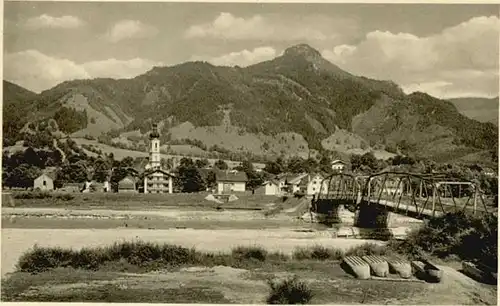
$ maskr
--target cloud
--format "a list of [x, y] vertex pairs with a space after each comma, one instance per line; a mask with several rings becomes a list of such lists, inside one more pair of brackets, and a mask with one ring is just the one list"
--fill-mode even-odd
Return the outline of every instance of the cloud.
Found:
[[425, 37], [421, 37], [408, 33], [396, 33], [377, 31], [369, 32], [358, 45], [339, 45], [331, 50], [322, 51], [323, 56], [344, 69], [353, 73], [379, 79], [389, 79], [401, 84], [406, 91], [423, 90], [439, 97], [446, 97], [470, 95], [491, 96], [498, 96], [499, 42], [499, 33], [500, 21], [498, 17], [476, 17], [455, 26], [447, 28], [439, 33]]
[[5, 55], [4, 60], [4, 78], [31, 90], [38, 92], [49, 88], [63, 81], [74, 79], [81, 79], [91, 77], [84, 68], [69, 60], [55, 58], [47, 56], [40, 52], [35, 50], [28, 50], [20, 52]]
[[121, 78], [131, 78], [136, 76], [149, 70], [154, 66], [163, 65], [161, 63], [139, 58], [128, 60], [123, 60], [111, 59], [99, 61], [92, 61], [81, 64], [78, 64], [70, 60], [48, 56], [36, 50], [28, 50], [15, 53], [5, 54], [4, 63], [4, 78], [26, 88], [36, 92], [40, 92], [50, 88], [64, 81], [79, 79], [85, 79], [102, 77]]
[[27, 29], [34, 30], [45, 28], [58, 29], [56, 28], [63, 29], [72, 29], [80, 27], [86, 24], [82, 20], [77, 17], [68, 15], [59, 17], [54, 17], [46, 14], [42, 14], [42, 15], [28, 19], [25, 23], [25, 26]]
[[208, 62], [214, 65], [225, 66], [235, 66], [237, 65], [243, 67], [251, 65], [260, 62], [272, 59], [276, 57], [277, 53], [275, 49], [271, 47], [259, 47], [250, 51], [246, 49], [238, 52], [233, 52], [216, 57], [211, 58], [199, 56], [193, 56], [190, 60], [203, 60]]
[[335, 18], [329, 18], [319, 15], [314, 15], [300, 16], [300, 22], [282, 16], [274, 15], [255, 15], [248, 18], [237, 17], [228, 12], [221, 12], [212, 22], [203, 24], [194, 25], [188, 28], [185, 32], [185, 37], [189, 39], [212, 38], [230, 40], [264, 40], [287, 41], [326, 41], [339, 39], [341, 37], [350, 35], [358, 29], [355, 20]]
[[115, 59], [110, 59], [99, 61], [93, 61], [85, 63], [81, 65], [91, 76], [95, 77], [118, 78], [132, 78], [145, 72], [150, 69], [154, 66], [163, 66], [163, 63], [140, 58], [136, 58], [124, 61]]
[[145, 24], [140, 21], [136, 20], [121, 20], [113, 25], [104, 36], [104, 38], [111, 42], [116, 43], [123, 40], [130, 39], [139, 39], [153, 37], [158, 34], [158, 29], [150, 25]]

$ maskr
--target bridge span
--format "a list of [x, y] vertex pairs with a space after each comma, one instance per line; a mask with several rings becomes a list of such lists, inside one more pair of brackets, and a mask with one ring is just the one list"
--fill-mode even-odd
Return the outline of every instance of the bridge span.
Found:
[[339, 207], [343, 206], [355, 214], [355, 226], [366, 228], [387, 228], [389, 213], [403, 214], [418, 219], [424, 219], [452, 212], [462, 212], [473, 215], [488, 212], [488, 207], [485, 202], [483, 193], [474, 182], [459, 180], [444, 174], [421, 174], [402, 172], [382, 172], [367, 176], [363, 176], [344, 173], [333, 174], [325, 178], [317, 198], [312, 201], [311, 210], [316, 213], [320, 222], [331, 224], [340, 222], [338, 213]]

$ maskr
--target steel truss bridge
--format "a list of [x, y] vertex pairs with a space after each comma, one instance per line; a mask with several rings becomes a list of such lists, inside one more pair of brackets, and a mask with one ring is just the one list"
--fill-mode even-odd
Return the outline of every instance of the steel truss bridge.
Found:
[[387, 223], [387, 217], [389, 212], [407, 215], [419, 219], [423, 219], [448, 213], [462, 212], [473, 215], [487, 212], [493, 208], [487, 205], [482, 191], [474, 182], [458, 180], [444, 174], [422, 174], [399, 172], [382, 172], [373, 175], [363, 176], [341, 173], [330, 175], [323, 180], [319, 193], [312, 203], [311, 210], [332, 223], [338, 223], [338, 208], [342, 205], [350, 211], [357, 213], [355, 225], [362, 227], [379, 227]]

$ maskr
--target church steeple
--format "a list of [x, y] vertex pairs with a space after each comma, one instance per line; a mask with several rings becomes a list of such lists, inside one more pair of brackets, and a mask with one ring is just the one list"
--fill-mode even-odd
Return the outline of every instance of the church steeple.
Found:
[[150, 165], [152, 168], [156, 168], [161, 166], [160, 147], [160, 137], [157, 125], [155, 122], [153, 125], [152, 133], [151, 131], [150, 136]]
[[150, 139], [159, 138], [160, 136], [158, 130], [157, 124], [155, 123], [153, 123], [152, 132], [150, 134]]

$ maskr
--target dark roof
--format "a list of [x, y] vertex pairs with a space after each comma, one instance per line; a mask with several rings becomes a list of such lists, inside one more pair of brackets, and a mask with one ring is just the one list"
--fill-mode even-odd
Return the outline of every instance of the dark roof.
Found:
[[333, 164], [341, 163], [345, 165], [348, 163], [342, 160], [334, 160], [330, 163]]
[[262, 186], [269, 185], [267, 184], [271, 183], [275, 185], [279, 186], [279, 181], [275, 179], [271, 179], [264, 181], [262, 184]]
[[216, 172], [216, 181], [235, 182], [247, 182], [248, 180], [246, 173], [238, 171], [238, 172], [223, 171], [220, 171]]
[[286, 177], [286, 183], [289, 184], [299, 184], [307, 175], [306, 173], [303, 173], [299, 174], [292, 174]]
[[41, 175], [37, 177], [37, 179], [43, 175], [45, 175], [51, 179], [51, 180], [55, 180], [56, 176], [55, 172], [45, 172], [47, 173], [42, 173]]
[[152, 168], [144, 171], [143, 175], [145, 176], [155, 172], [161, 172], [166, 175], [173, 177], [175, 177], [175, 175], [174, 174], [162, 169], [158, 168]]

